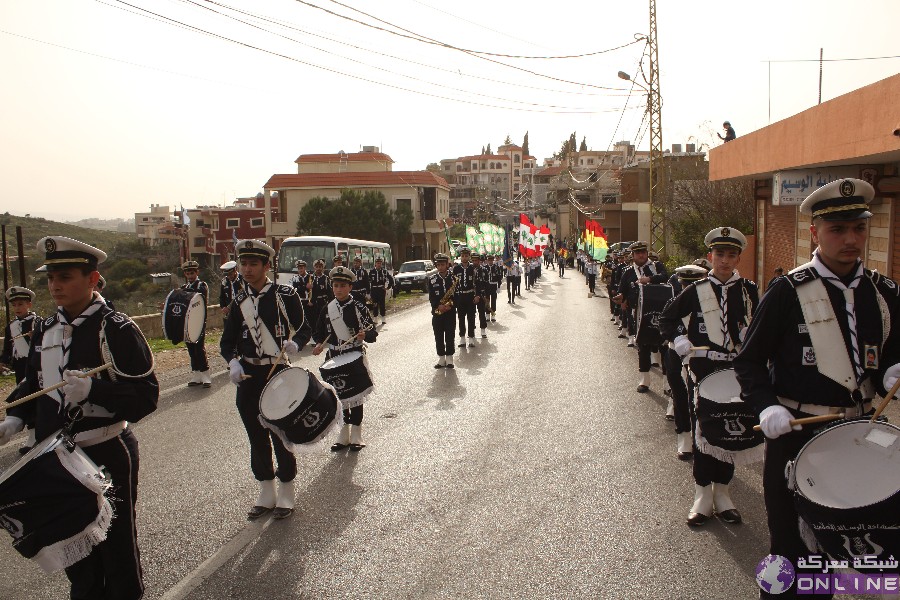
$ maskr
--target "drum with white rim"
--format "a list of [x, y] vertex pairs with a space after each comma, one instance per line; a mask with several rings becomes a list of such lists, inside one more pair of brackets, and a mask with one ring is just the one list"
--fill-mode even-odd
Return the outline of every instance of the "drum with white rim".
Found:
[[174, 344], [184, 341], [188, 343], [195, 343], [199, 341], [204, 331], [206, 320], [206, 306], [203, 294], [192, 290], [180, 289], [174, 289], [167, 295], [162, 315], [162, 321], [164, 337]]
[[341, 421], [338, 417], [341, 413], [342, 407], [335, 390], [330, 386], [321, 382], [305, 369], [297, 367], [289, 367], [276, 372], [264, 387], [259, 400], [260, 421], [263, 426], [277, 434], [288, 449], [293, 452], [310, 452], [318, 449], [318, 444], [324, 444], [329, 434], [335, 432]]
[[46, 573], [54, 572], [68, 567], [88, 556], [94, 547], [105, 539], [114, 514], [112, 506], [106, 494], [110, 487], [110, 481], [97, 465], [60, 430], [37, 444], [0, 476], [0, 524], [13, 537], [13, 547], [25, 557], [34, 560]]
[[760, 423], [757, 414], [740, 396], [741, 390], [734, 369], [729, 368], [714, 372], [700, 380], [695, 389], [695, 399], [694, 403], [696, 420], [695, 443], [700, 451], [723, 461], [738, 465], [758, 462], [764, 458], [764, 435], [752, 428]]
[[788, 463], [786, 470], [788, 488], [792, 490], [804, 540], [811, 552], [823, 552], [838, 560], [851, 560], [858, 556], [900, 557], [900, 428], [885, 422], [866, 420], [844, 422], [830, 426], [807, 442], [794, 460]]
[[352, 408], [363, 404], [374, 388], [365, 354], [357, 350], [353, 350], [329, 358], [320, 368], [320, 373], [324, 381], [333, 386], [341, 400], [344, 409]]

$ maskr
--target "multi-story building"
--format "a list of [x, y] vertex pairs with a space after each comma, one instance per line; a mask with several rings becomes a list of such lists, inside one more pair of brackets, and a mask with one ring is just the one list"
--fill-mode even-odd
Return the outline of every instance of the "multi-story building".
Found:
[[[429, 171], [392, 171], [393, 160], [375, 147], [364, 147], [362, 152], [355, 153], [315, 154], [300, 155], [295, 162], [298, 166], [297, 174], [274, 174], [264, 186], [263, 210], [266, 217], [265, 222], [266, 240], [277, 249], [284, 238], [296, 235], [299, 212], [313, 197], [339, 198], [343, 189], [352, 189], [362, 191], [380, 191], [384, 195], [390, 210], [405, 206], [412, 212], [414, 220], [410, 230], [411, 237], [392, 252], [396, 262], [430, 256], [435, 252], [448, 250], [443, 221], [449, 217], [450, 199], [450, 186], [442, 177]], [[372, 240], [390, 242], [394, 240]]]
[[190, 256], [204, 267], [216, 268], [222, 263], [232, 259], [234, 255], [234, 239], [263, 239], [265, 235], [265, 224], [262, 193], [255, 197], [238, 199], [229, 207], [209, 206], [201, 206], [185, 210], [190, 221], [185, 228]]
[[176, 226], [170, 207], [157, 204], [151, 204], [149, 212], [135, 213], [135, 230], [139, 239], [147, 246], [157, 246], [164, 240], [181, 240], [181, 231]]

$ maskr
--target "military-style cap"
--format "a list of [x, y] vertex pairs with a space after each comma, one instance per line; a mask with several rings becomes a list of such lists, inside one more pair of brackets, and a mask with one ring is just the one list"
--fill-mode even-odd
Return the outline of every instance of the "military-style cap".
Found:
[[105, 278], [101, 275], [99, 275], [97, 286], [100, 290], [106, 287], [106, 282]]
[[699, 258], [694, 260], [692, 264], [696, 266], [700, 267], [706, 270], [706, 271], [710, 271], [712, 268], [710, 261], [705, 258]]
[[320, 266], [324, 267], [325, 265], [325, 261], [322, 259], [318, 259], [314, 261], [314, 267]]
[[220, 270], [227, 272], [237, 268], [237, 262], [232, 260], [225, 263], [220, 266]]
[[306, 268], [307, 264], [305, 260], [304, 260], [301, 259], [296, 261], [295, 265], [298, 267], [302, 266]]
[[36, 294], [28, 288], [17, 286], [13, 286], [8, 288], [5, 294], [7, 301], [13, 302], [11, 301], [22, 299], [27, 300], [32, 303]]
[[693, 282], [708, 277], [708, 271], [702, 267], [691, 264], [678, 267], [674, 270], [679, 279], [683, 281]]
[[45, 265], [50, 270], [80, 266], [88, 266], [96, 270], [97, 265], [105, 261], [107, 257], [106, 253], [94, 247], [74, 239], [62, 236], [47, 236], [37, 242], [37, 250], [46, 252]]
[[875, 191], [871, 184], [863, 180], [850, 178], [834, 181], [823, 186], [812, 192], [803, 202], [800, 207], [800, 213], [814, 218], [821, 218], [828, 221], [845, 221], [869, 218], [873, 215], [868, 210], [868, 203], [874, 199]]
[[336, 262], [340, 261], [343, 262], [343, 255], [339, 254], [336, 254], [333, 258], [333, 263]]
[[437, 263], [440, 262], [448, 262], [449, 264], [450, 259], [448, 255], [443, 253], [436, 253], [433, 258], [433, 262]]
[[357, 255], [353, 259], [354, 262], [359, 261], [361, 262], [362, 261], [362, 257]]
[[629, 247], [629, 249], [632, 253], [638, 251], [648, 251], [649, 246], [647, 242], [643, 241], [634, 241]]
[[374, 263], [382, 262], [383, 264], [384, 260], [381, 256], [377, 256], [379, 257], [376, 257]]
[[35, 272], [36, 273], [46, 273], [47, 271], [47, 265], [42, 265], [36, 269]]
[[711, 230], [706, 236], [704, 242], [707, 247], [711, 249], [720, 247], [725, 248], [736, 248], [740, 253], [746, 246], [747, 242], [746, 238], [741, 232], [736, 229], [728, 227], [721, 227]]
[[356, 281], [356, 277], [352, 270], [346, 267], [338, 266], [332, 269], [329, 274], [332, 281], [337, 281], [351, 283]]
[[458, 254], [460, 255], [467, 254], [471, 255], [471, 251], [467, 246], [462, 246], [458, 248]]
[[270, 261], [275, 253], [274, 249], [267, 244], [258, 240], [239, 240], [236, 245], [236, 249], [238, 259], [245, 257], [250, 258], [258, 258], [264, 261]]
[[188, 260], [183, 263], [180, 267], [182, 271], [191, 270], [199, 270], [200, 266], [198, 262], [193, 260]]

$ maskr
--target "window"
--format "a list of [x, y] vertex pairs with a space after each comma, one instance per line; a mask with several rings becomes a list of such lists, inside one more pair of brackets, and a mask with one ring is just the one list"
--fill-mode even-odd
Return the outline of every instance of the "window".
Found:
[[520, 171], [519, 169], [515, 169], [514, 171], [514, 175], [515, 177], [519, 177], [520, 175]]
[[204, 247], [205, 249], [206, 243], [206, 238], [204, 237], [197, 237], [193, 239], [193, 246], [196, 247]]
[[196, 221], [195, 226], [198, 227], [204, 227], [205, 225], [204, 221], [203, 220], [198, 218]]
[[240, 224], [240, 219], [238, 218], [229, 218], [227, 219], [226, 220], [226, 228], [230, 229], [234, 229], [239, 228]]
[[264, 225], [264, 220], [261, 216], [257, 218], [251, 218], [251, 219], [250, 223], [252, 228], [262, 228]]
[[412, 212], [412, 198], [400, 198], [396, 200], [396, 209], [404, 208]]
[[147, 217], [143, 217], [142, 220], [144, 222], [146, 222], [150, 219]]
[[517, 182], [515, 185], [514, 183], [514, 191], [518, 192], [520, 188], [520, 186]]
[[520, 163], [520, 155], [516, 154], [513, 157], [513, 162], [517, 164]]
[[594, 160], [595, 159], [591, 158], [589, 159], [588, 160], [588, 165], [592, 165], [594, 164]]

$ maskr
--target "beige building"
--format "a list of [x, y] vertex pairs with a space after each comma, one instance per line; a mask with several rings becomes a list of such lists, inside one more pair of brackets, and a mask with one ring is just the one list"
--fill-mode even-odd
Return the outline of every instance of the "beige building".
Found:
[[450, 186], [441, 176], [428, 171], [392, 171], [393, 160], [376, 148], [366, 147], [363, 152], [355, 153], [316, 154], [302, 155], [297, 158], [298, 172], [294, 174], [275, 174], [264, 186], [264, 205], [266, 240], [277, 249], [283, 239], [296, 235], [299, 211], [314, 197], [339, 198], [342, 190], [347, 188], [363, 191], [380, 191], [384, 196], [392, 212], [401, 206], [410, 209], [414, 217], [410, 232], [411, 240], [399, 248], [394, 249], [394, 261], [399, 262], [433, 255], [437, 251], [448, 251], [443, 221], [449, 217], [450, 203]]
[[135, 229], [139, 240], [147, 246], [158, 246], [162, 240], [182, 240], [181, 230], [175, 226], [174, 216], [168, 205], [151, 204], [149, 212], [135, 213]]

